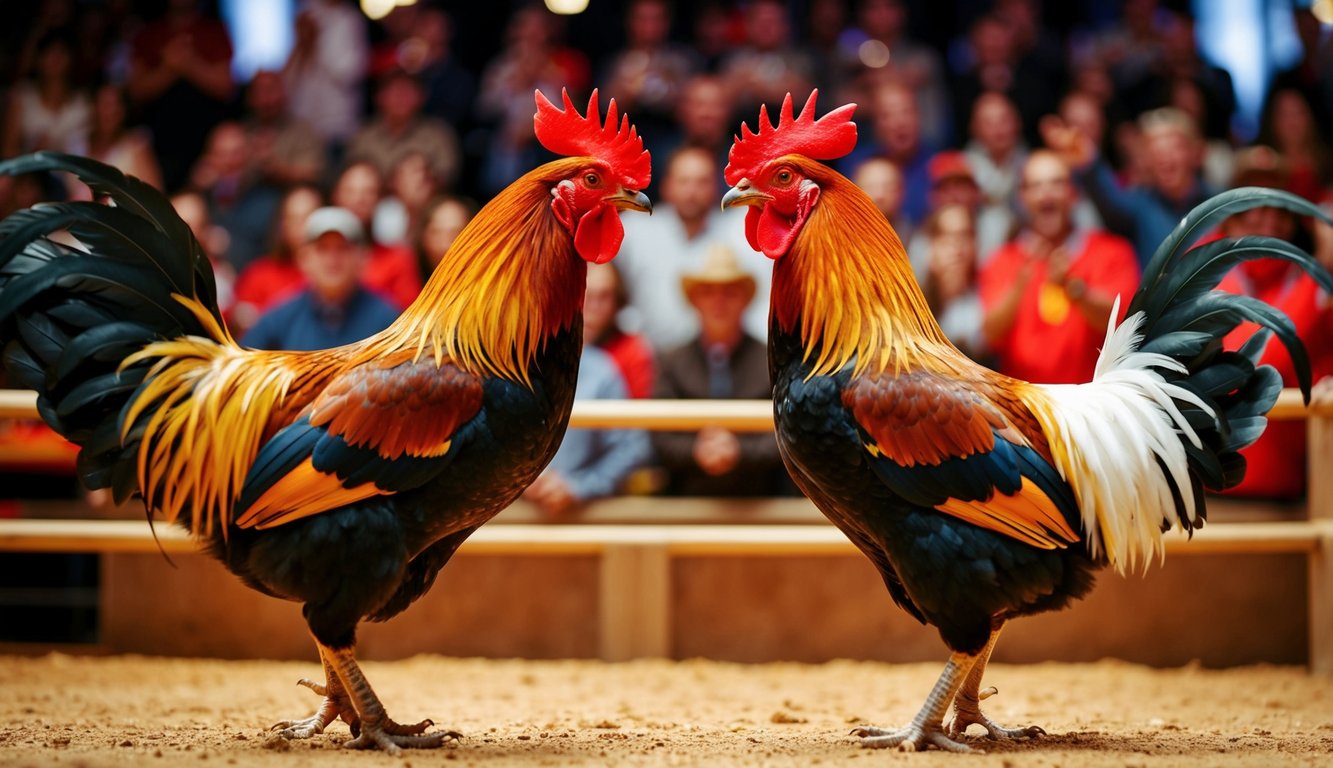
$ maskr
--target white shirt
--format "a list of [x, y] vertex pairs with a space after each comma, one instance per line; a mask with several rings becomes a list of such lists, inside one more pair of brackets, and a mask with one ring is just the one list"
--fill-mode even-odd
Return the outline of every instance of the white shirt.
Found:
[[621, 320], [626, 331], [643, 334], [659, 352], [690, 341], [699, 331], [697, 314], [685, 297], [681, 284], [682, 274], [700, 270], [711, 247], [720, 244], [732, 249], [742, 266], [757, 282], [756, 294], [742, 319], [745, 331], [760, 341], [767, 339], [769, 303], [773, 263], [764, 255], [751, 249], [744, 233], [745, 209], [711, 212], [702, 231], [692, 239], [687, 237], [683, 223], [670, 205], [658, 204], [651, 216], [623, 216], [625, 237], [615, 264], [620, 270], [630, 303]]
[[313, 0], [304, 4], [302, 11], [310, 14], [319, 30], [318, 37], [313, 55], [305, 60], [299, 68], [286, 70], [285, 75], [289, 114], [307, 123], [326, 140], [346, 142], [360, 126], [362, 103], [362, 82], [366, 75], [369, 61], [367, 24], [361, 13], [351, 5]]

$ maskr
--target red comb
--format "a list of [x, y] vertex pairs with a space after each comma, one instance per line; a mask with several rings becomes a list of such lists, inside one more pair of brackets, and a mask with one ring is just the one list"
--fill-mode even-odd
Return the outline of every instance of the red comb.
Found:
[[743, 178], [753, 174], [767, 161], [788, 154], [801, 154], [813, 159], [826, 160], [845, 156], [855, 147], [857, 136], [856, 124], [850, 120], [857, 104], [846, 104], [815, 121], [815, 103], [818, 93], [817, 89], [812, 91], [799, 116], [793, 117], [792, 95], [788, 93], [783, 101], [777, 125], [771, 125], [766, 106], [761, 106], [757, 133], [751, 132], [747, 124], [742, 123], [740, 135], [735, 137], [724, 173], [727, 183], [733, 186]]
[[534, 93], [538, 110], [534, 116], [535, 134], [541, 144], [551, 152], [565, 156], [589, 156], [606, 163], [619, 178], [621, 184], [630, 189], [641, 190], [648, 186], [651, 178], [650, 158], [635, 128], [630, 124], [627, 116], [622, 116], [617, 127], [617, 107], [614, 98], [609, 101], [605, 125], [599, 122], [598, 90], [593, 89], [585, 115], [580, 115], [570, 100], [567, 90], [562, 89], [563, 109], [558, 108], [538, 90]]

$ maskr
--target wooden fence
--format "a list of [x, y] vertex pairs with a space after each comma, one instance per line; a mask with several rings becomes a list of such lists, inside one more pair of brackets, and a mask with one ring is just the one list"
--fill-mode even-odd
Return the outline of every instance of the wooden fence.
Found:
[[[670, 655], [672, 561], [695, 557], [759, 558], [776, 556], [855, 555], [854, 547], [832, 526], [808, 524], [816, 518], [801, 516], [800, 521], [765, 525], [706, 522], [706, 510], [687, 522], [634, 524], [576, 523], [562, 525], [500, 524], [485, 526], [469, 539], [461, 551], [476, 555], [563, 555], [596, 557], [599, 569], [598, 624], [600, 657], [610, 660]], [[1333, 397], [1323, 397], [1307, 408], [1295, 390], [1287, 390], [1270, 413], [1272, 419], [1308, 419], [1309, 462], [1308, 515], [1304, 520], [1209, 524], [1188, 541], [1169, 537], [1167, 550], [1173, 555], [1234, 554], [1297, 554], [1307, 559], [1308, 587], [1309, 665], [1313, 672], [1333, 675]], [[110, 553], [191, 552], [196, 548], [186, 534], [174, 528], [158, 527], [156, 541], [143, 521], [67, 519], [0, 519], [0, 552], [83, 552]], [[772, 406], [766, 401], [577, 401], [570, 426], [592, 428], [697, 429], [708, 424], [721, 424], [736, 431], [772, 430]], [[36, 397], [30, 392], [0, 390], [0, 419], [34, 417]]]

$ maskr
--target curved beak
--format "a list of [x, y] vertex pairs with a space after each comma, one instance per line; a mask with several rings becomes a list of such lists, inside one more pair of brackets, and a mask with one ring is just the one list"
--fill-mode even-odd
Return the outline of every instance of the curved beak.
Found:
[[643, 192], [622, 188], [618, 193], [607, 198], [606, 202], [621, 210], [632, 210], [652, 214], [652, 204], [649, 198]]
[[759, 191], [753, 187], [748, 179], [743, 178], [722, 197], [721, 208], [726, 209], [739, 206], [754, 206], [763, 204], [773, 199], [770, 195]]

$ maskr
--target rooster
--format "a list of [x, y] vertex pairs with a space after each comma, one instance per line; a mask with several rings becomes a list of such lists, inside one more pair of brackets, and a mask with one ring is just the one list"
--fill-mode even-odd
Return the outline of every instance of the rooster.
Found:
[[869, 748], [972, 750], [960, 737], [976, 723], [993, 739], [1033, 738], [1045, 732], [1037, 726], [1006, 728], [990, 720], [979, 707], [984, 670], [1002, 627], [1012, 618], [1065, 607], [1089, 591], [1099, 567], [1129, 572], [1161, 556], [1163, 533], [1176, 525], [1188, 532], [1204, 523], [1204, 488], [1229, 488], [1245, 474], [1238, 450], [1256, 440], [1282, 384], [1273, 368], [1255, 365], [1268, 333], [1226, 352], [1219, 341], [1241, 321], [1251, 320], [1279, 335], [1294, 359], [1308, 400], [1310, 368], [1289, 319], [1260, 301], [1211, 290], [1238, 261], [1269, 255], [1299, 264], [1329, 290], [1333, 279], [1306, 254], [1284, 241], [1267, 238], [1228, 239], [1187, 250], [1194, 238], [1228, 214], [1258, 206], [1275, 206], [1326, 219], [1310, 203], [1274, 190], [1242, 189], [1219, 195], [1189, 214], [1157, 251], [1121, 324], [1111, 323], [1091, 384], [1044, 386], [1009, 378], [975, 364], [948, 342], [928, 309], [897, 235], [867, 196], [820, 161], [842, 157], [856, 145], [855, 105], [844, 105], [816, 121], [814, 92], [796, 118], [788, 94], [775, 126], [762, 109], [757, 134], [744, 124], [730, 151], [723, 206], [748, 206], [745, 231], [752, 246], [774, 260], [769, 350], [777, 434], [785, 464], [798, 485], [876, 566], [897, 606], [936, 628], [952, 654], [941, 676], [911, 724], [898, 730], [864, 726], [852, 732]]
[[340, 717], [352, 727], [354, 748], [435, 747], [457, 734], [391, 720], [354, 659], [356, 628], [361, 620], [383, 621], [401, 612], [431, 586], [438, 572], [472, 532], [519, 496], [554, 455], [568, 423], [579, 361], [586, 263], [613, 259], [623, 238], [619, 210], [649, 211], [650, 159], [636, 130], [610, 101], [603, 126], [595, 90], [582, 117], [565, 93], [561, 109], [536, 92], [535, 136], [559, 158], [524, 175], [491, 201], [460, 234], [414, 303], [388, 329], [357, 344], [316, 352], [257, 351], [239, 347], [220, 318], [209, 261], [164, 197], [147, 185], [92, 160], [44, 153], [0, 164], [0, 172], [69, 171], [114, 203], [74, 202], [34, 207], [0, 222], [0, 341], [12, 382], [38, 390], [41, 417], [80, 447], [77, 472], [90, 488], [109, 487], [119, 501], [138, 491], [149, 513], [186, 525], [229, 570], [260, 592], [300, 602], [324, 667], [325, 683], [300, 682], [325, 698], [313, 716], [274, 725], [286, 738], [311, 738]]

